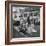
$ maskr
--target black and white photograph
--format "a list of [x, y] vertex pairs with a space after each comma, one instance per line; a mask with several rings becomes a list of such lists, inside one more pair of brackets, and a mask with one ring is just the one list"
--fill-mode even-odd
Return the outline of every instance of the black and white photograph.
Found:
[[7, 2], [6, 3], [6, 14], [5, 18], [6, 26], [5, 24], [6, 30], [5, 37], [6, 35], [5, 39], [6, 37], [6, 41], [4, 41], [8, 44], [17, 44], [30, 43], [36, 43], [45, 42], [45, 3], [35, 2], [23, 2], [19, 1], [21, 2], [17, 1], [13, 2], [15, 1], [9, 2], [11, 1]]
[[23, 6], [20, 7], [15, 5], [13, 6], [12, 7], [12, 11], [11, 22], [11, 26], [12, 36], [13, 38], [17, 38], [30, 37], [40, 37], [40, 7], [36, 6], [24, 7], [26, 6], [22, 7]]

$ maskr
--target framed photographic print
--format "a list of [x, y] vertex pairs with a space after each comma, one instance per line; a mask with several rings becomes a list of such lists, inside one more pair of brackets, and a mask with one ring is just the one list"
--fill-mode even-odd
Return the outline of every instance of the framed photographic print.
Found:
[[5, 37], [5, 44], [21, 44], [32, 43], [36, 43], [45, 42], [45, 3], [41, 2], [26, 2], [22, 1], [24, 2], [20, 1], [6, 1], [5, 4], [6, 8], [5, 9], [6, 16], [5, 14], [5, 30], [6, 28]]

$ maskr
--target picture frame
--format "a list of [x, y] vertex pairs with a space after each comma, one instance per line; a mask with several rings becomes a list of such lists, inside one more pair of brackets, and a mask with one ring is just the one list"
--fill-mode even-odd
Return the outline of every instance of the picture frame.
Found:
[[[24, 1], [5, 1], [5, 44], [10, 45], [10, 44], [27, 44], [27, 43], [42, 43], [45, 42], [45, 3], [42, 2], [26, 2], [26, 1], [24, 2]], [[20, 16], [20, 15], [22, 15]], [[31, 18], [29, 19], [29, 18]], [[25, 23], [23, 24], [23, 23]], [[23, 20], [24, 20], [24, 21]], [[30, 20], [30, 21], [29, 21]]]

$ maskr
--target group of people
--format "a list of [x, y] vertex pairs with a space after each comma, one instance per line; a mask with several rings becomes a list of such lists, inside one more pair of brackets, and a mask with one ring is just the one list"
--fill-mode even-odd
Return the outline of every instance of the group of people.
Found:
[[16, 30], [19, 32], [31, 34], [34, 27], [33, 20], [31, 16], [27, 16], [29, 17], [20, 17], [20, 25], [16, 27]]

